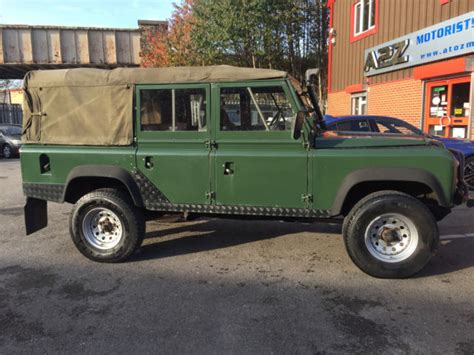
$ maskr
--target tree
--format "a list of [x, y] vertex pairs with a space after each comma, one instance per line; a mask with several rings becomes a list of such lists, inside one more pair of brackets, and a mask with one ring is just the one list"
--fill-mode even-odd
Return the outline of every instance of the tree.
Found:
[[325, 101], [326, 85], [328, 13], [326, 0], [195, 0], [191, 8], [193, 16], [193, 30], [191, 36], [191, 41], [195, 47], [196, 56], [200, 58], [203, 64], [217, 64], [221, 63], [245, 66], [281, 69], [300, 79], [307, 68], [316, 67], [321, 68], [320, 77], [320, 100]]
[[167, 37], [167, 47], [169, 62], [170, 65], [192, 65], [199, 64], [199, 58], [196, 57], [196, 49], [191, 38], [194, 27], [194, 18], [192, 8], [193, 4], [193, 0], [184, 0], [181, 5], [173, 4], [175, 9], [169, 22], [169, 29]]
[[158, 67], [167, 66], [169, 62], [167, 42], [167, 31], [166, 27], [147, 26], [147, 27], [142, 28], [141, 37], [141, 65], [144, 67]]
[[302, 79], [306, 69], [317, 67], [321, 69], [319, 77], [319, 96], [324, 108], [327, 80], [327, 42], [329, 13], [327, 7], [327, 0], [183, 0], [179, 5], [174, 4], [175, 9], [170, 19], [167, 31], [149, 31], [143, 36], [142, 62], [144, 66], [229, 64], [259, 68], [271, 68], [285, 70], [298, 79]]

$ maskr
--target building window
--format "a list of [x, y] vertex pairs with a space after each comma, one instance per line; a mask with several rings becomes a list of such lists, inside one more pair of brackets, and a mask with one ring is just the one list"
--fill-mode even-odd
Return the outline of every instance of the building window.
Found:
[[359, 93], [352, 95], [352, 102], [351, 107], [352, 105], [351, 111], [352, 115], [363, 115], [367, 114], [367, 96], [366, 92], [362, 92], [364, 93]]
[[359, 35], [371, 29], [375, 28], [375, 10], [376, 12], [375, 0], [360, 0], [355, 4], [354, 21], [355, 26], [354, 31], [355, 36]]
[[361, 39], [367, 36], [377, 32], [377, 26], [378, 18], [377, 14], [378, 8], [378, 0], [358, 0], [353, 6], [352, 10], [351, 27], [351, 42]]

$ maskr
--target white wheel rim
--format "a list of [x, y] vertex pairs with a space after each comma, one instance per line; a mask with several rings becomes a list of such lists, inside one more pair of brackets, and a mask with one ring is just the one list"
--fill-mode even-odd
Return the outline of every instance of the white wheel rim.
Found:
[[417, 247], [419, 240], [418, 230], [412, 221], [404, 215], [394, 213], [390, 213], [379, 216], [369, 223], [365, 233], [365, 244], [370, 254], [377, 259], [384, 262], [395, 263], [403, 261], [407, 259], [413, 254]]
[[123, 234], [123, 223], [117, 215], [109, 209], [101, 207], [102, 208], [95, 208], [88, 211], [84, 217], [82, 225], [83, 232], [86, 242], [97, 249], [104, 250], [112, 249], [118, 245], [122, 238]]

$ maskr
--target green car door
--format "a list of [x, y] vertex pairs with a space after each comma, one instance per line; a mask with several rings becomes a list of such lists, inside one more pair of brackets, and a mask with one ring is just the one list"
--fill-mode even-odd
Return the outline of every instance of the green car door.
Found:
[[213, 153], [213, 165], [215, 201], [217, 205], [254, 206], [261, 207], [282, 207], [301, 208], [308, 207], [308, 152], [301, 140], [293, 140], [292, 135], [292, 124], [298, 110], [295, 99], [285, 80], [270, 80], [241, 83], [220, 83], [212, 85], [213, 105], [213, 117], [219, 117], [213, 122], [215, 146]]
[[208, 204], [210, 187], [210, 147], [209, 143], [210, 133], [210, 84], [176, 84], [174, 85], [139, 85], [136, 89], [137, 114], [136, 127], [137, 146], [136, 163], [139, 171], [159, 190], [166, 200], [173, 204]]

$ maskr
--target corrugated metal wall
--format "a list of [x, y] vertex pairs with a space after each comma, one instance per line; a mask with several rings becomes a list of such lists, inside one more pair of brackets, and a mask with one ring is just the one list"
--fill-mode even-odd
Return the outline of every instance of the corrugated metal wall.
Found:
[[[333, 27], [337, 32], [336, 43], [333, 47], [332, 52], [331, 83], [331, 92], [344, 90], [346, 86], [366, 83], [363, 71], [364, 61], [364, 53], [366, 49], [421, 29], [474, 10], [474, 0], [451, 0], [448, 4], [440, 5], [440, 0], [379, 0], [378, 17], [378, 31], [374, 34], [350, 44], [351, 18], [351, 7], [358, 0], [335, 0], [333, 7]], [[410, 68], [370, 77], [370, 83], [373, 84], [411, 77], [413, 69]]]
[[22, 123], [22, 110], [21, 105], [17, 104], [0, 104], [0, 124], [17, 125], [21, 125]]
[[4, 25], [0, 27], [0, 64], [53, 64], [76, 65], [80, 64], [91, 65], [109, 64], [114, 65], [140, 65], [140, 34], [139, 30], [131, 30], [113, 29], [34, 26]]

